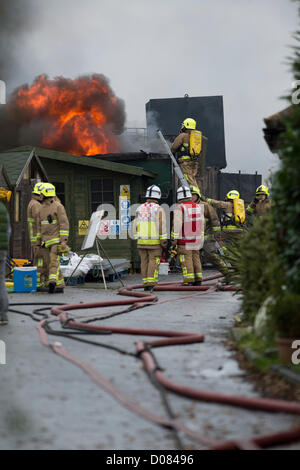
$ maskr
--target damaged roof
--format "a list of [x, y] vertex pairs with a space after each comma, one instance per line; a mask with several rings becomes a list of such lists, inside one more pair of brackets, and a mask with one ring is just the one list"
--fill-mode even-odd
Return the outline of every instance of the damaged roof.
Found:
[[[78, 156], [67, 153], [39, 147], [25, 146], [12, 149], [5, 152], [6, 157], [9, 161], [9, 155], [16, 152], [20, 156], [21, 162], [10, 163], [11, 166], [17, 165], [19, 167], [26, 159], [26, 154], [28, 159], [30, 154], [33, 150], [38, 157], [61, 161], [69, 163], [93, 167], [109, 171], [140, 176], [144, 176], [152, 178], [156, 178], [156, 173], [151, 172], [135, 166], [110, 161], [103, 159], [90, 158], [85, 156]], [[8, 172], [6, 164], [5, 166]]]

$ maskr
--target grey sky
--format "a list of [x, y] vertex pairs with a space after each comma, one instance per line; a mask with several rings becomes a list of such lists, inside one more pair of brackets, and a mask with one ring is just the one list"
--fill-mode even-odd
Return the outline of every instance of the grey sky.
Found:
[[226, 152], [228, 165], [226, 171], [262, 172], [265, 177], [268, 169], [278, 160], [268, 150], [262, 135], [263, 118], [285, 107], [286, 103], [278, 98], [291, 88], [292, 76], [284, 62], [290, 52], [288, 48], [293, 42], [291, 35], [297, 28], [297, 4], [287, 0], [91, 0], [19, 0], [33, 6], [32, 13], [35, 17], [34, 25], [24, 33], [18, 42], [19, 59], [14, 77], [9, 84], [9, 90], [25, 82], [31, 82], [36, 75], [46, 73], [51, 77], [59, 75], [74, 78], [80, 74], [102, 73], [108, 77], [117, 96], [125, 100], [128, 126], [145, 126], [145, 103], [151, 98], [182, 97], [186, 92], [191, 96], [224, 95]]

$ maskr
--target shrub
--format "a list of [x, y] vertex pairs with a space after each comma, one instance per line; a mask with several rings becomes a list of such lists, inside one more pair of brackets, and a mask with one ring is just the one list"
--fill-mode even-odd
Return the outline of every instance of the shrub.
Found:
[[277, 297], [275, 301], [269, 308], [270, 320], [270, 324], [272, 328], [276, 330], [280, 337], [291, 338], [300, 338], [300, 295], [288, 292]]
[[278, 258], [278, 249], [274, 227], [274, 222], [272, 213], [271, 211], [264, 216], [255, 218], [252, 224], [239, 241], [232, 244], [228, 249], [227, 259], [232, 265], [229, 271], [230, 280], [238, 287], [242, 300], [242, 306], [244, 314], [244, 318], [252, 324], [259, 309], [263, 303], [270, 295], [274, 295], [281, 287], [282, 281], [282, 270]]
[[[286, 277], [286, 282], [288, 291], [296, 293], [300, 293], [300, 104], [291, 107], [291, 111], [289, 117], [285, 119], [286, 131], [281, 135], [282, 147], [280, 155], [281, 159], [281, 166], [278, 172], [274, 175], [272, 184], [271, 193], [274, 204], [274, 215], [276, 235], [280, 253], [280, 258]], [[294, 48], [294, 57], [290, 58], [291, 66], [295, 80], [300, 80], [300, 48], [297, 44]], [[300, 39], [300, 32], [298, 32], [293, 36], [299, 44]], [[287, 99], [291, 102], [291, 96]]]

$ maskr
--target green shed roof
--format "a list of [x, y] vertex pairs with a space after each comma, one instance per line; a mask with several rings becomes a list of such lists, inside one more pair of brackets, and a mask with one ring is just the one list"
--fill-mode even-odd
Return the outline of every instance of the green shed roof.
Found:
[[16, 185], [16, 184], [26, 165], [31, 156], [32, 150], [31, 148], [31, 152], [27, 151], [17, 152], [17, 155], [13, 155], [10, 151], [0, 153], [0, 165], [3, 165], [5, 169], [8, 176], [9, 180], [12, 185]]
[[[46, 158], [81, 165], [93, 167], [109, 171], [134, 175], [139, 176], [145, 176], [155, 178], [156, 174], [139, 167], [108, 161], [104, 159], [91, 158], [83, 156], [77, 156], [66, 153], [43, 148], [27, 146], [15, 148], [5, 152], [6, 158], [13, 153], [16, 153], [22, 156], [22, 162], [24, 162], [26, 154], [28, 159], [30, 154], [34, 150], [36, 155], [41, 158]], [[22, 163], [18, 162], [18, 169]], [[0, 163], [1, 161], [1, 154], [0, 152]]]
[[5, 168], [3, 163], [0, 162], [0, 174], [2, 174], [4, 178], [6, 185], [10, 188], [8, 189], [12, 189], [12, 185], [9, 179]]

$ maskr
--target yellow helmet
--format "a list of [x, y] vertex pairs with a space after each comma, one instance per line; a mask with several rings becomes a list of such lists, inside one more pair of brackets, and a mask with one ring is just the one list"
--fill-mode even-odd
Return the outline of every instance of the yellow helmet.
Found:
[[238, 198], [240, 198], [240, 195], [238, 191], [236, 190], [232, 190], [227, 193], [226, 198], [232, 200]]
[[263, 194], [268, 196], [269, 198], [269, 190], [267, 186], [261, 185], [256, 189], [256, 195], [260, 195]]
[[32, 192], [33, 194], [40, 195], [44, 186], [44, 184], [45, 184], [47, 183], [38, 182], [40, 183], [36, 183]]
[[56, 196], [56, 192], [55, 187], [53, 184], [49, 183], [45, 183], [42, 190], [41, 189], [41, 194], [42, 194], [46, 197], [54, 197]]
[[187, 118], [183, 121], [182, 126], [183, 127], [187, 129], [195, 130], [196, 128], [196, 121], [194, 119], [190, 118]]
[[201, 198], [201, 193], [198, 187], [196, 186], [192, 186], [191, 184], [190, 189], [192, 195], [195, 194], [198, 196], [198, 202]]

